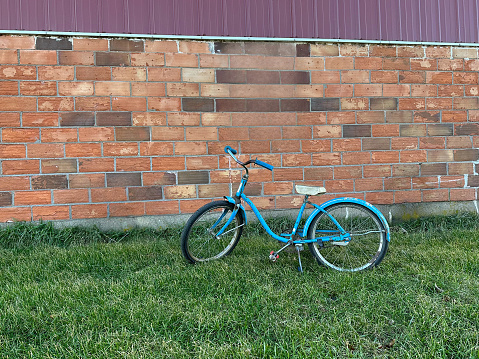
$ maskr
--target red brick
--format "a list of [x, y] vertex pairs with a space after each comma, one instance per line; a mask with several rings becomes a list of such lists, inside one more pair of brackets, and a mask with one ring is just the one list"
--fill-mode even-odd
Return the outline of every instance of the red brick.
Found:
[[20, 64], [25, 64], [46, 65], [57, 65], [57, 51], [51, 50], [20, 50]]
[[62, 144], [33, 144], [27, 144], [27, 154], [28, 158], [60, 158], [64, 156], [64, 149]]
[[395, 201], [395, 203], [416, 203], [421, 202], [421, 191], [417, 190], [412, 190], [410, 191], [395, 191], [394, 195]]
[[384, 188], [383, 183], [383, 179], [381, 178], [368, 178], [364, 179], [358, 178], [359, 179], [355, 179], [355, 191], [376, 191], [383, 190]]
[[147, 109], [146, 98], [119, 97], [114, 97], [112, 100], [112, 111], [146, 111]]
[[50, 142], [57, 142], [61, 143], [66, 142], [77, 142], [78, 130], [73, 128], [42, 128], [41, 137], [41, 142], [45, 143]]
[[36, 111], [36, 98], [30, 97], [0, 97], [0, 111]]
[[79, 140], [82, 142], [97, 142], [110, 141], [114, 140], [114, 129], [111, 127], [85, 127], [78, 129], [79, 133]]
[[150, 97], [148, 100], [148, 110], [163, 111], [181, 111], [181, 99], [179, 98], [168, 98], [154, 97]]
[[14, 50], [0, 50], [0, 63], [3, 64], [18, 64], [18, 51]]
[[340, 46], [336, 44], [335, 45], [321, 44], [312, 44], [310, 50], [311, 56], [338, 56], [339, 54], [339, 48]]
[[0, 144], [0, 158], [10, 159], [15, 158], [25, 158], [26, 156], [25, 145], [23, 144]]
[[440, 189], [436, 190], [428, 190], [422, 191], [423, 198], [422, 199], [423, 202], [444, 202], [449, 200], [449, 191], [446, 189]]
[[25, 127], [54, 127], [58, 126], [59, 122], [59, 117], [58, 113], [47, 113], [49, 112], [40, 113], [23, 113], [22, 120], [22, 125]]
[[171, 143], [157, 142], [141, 142], [140, 145], [140, 155], [143, 156], [148, 156], [169, 155], [173, 155], [173, 144]]
[[411, 90], [411, 89], [410, 85], [404, 84], [399, 85], [395, 84], [384, 84], [383, 87], [383, 96], [390, 97], [405, 97], [410, 96]]
[[2, 116], [0, 116], [0, 127], [4, 128], [5, 127], [19, 127], [20, 125], [20, 114], [18, 113], [2, 113]]
[[76, 79], [80, 81], [107, 81], [111, 80], [111, 68], [93, 67], [88, 67], [76, 66]]
[[[218, 137], [220, 141], [235, 140], [239, 140], [258, 139], [265, 138], [260, 135], [261, 131], [257, 131], [257, 128], [239, 127], [233, 127], [221, 128], [221, 126], [218, 130]], [[270, 128], [270, 132], [267, 133], [271, 135], [271, 131], [276, 133], [274, 138], [280, 138], [280, 131], [273, 131]], [[258, 132], [258, 136], [251, 136], [249, 131]], [[264, 131], [263, 134], [264, 136]]]
[[66, 143], [65, 146], [65, 157], [101, 157], [102, 153], [101, 144], [97, 143]]
[[398, 82], [398, 72], [396, 71], [371, 71], [371, 83], [392, 83], [397, 84]]
[[135, 68], [119, 67], [115, 67], [113, 68], [112, 69], [112, 79], [116, 81], [146, 81], [146, 69], [144, 68]]
[[87, 204], [83, 205], [75, 205], [71, 206], [72, 219], [78, 219], [99, 218], [106, 218], [108, 215], [108, 209], [106, 204]]
[[59, 95], [64, 96], [88, 96], [93, 95], [94, 91], [93, 82], [60, 82], [58, 85], [59, 91]]
[[128, 172], [137, 171], [149, 171], [151, 168], [150, 158], [139, 158], [135, 157], [133, 158], [117, 158], [116, 161], [116, 171], [130, 171]]
[[54, 204], [65, 204], [84, 203], [89, 202], [89, 197], [87, 189], [69, 189], [65, 190], [54, 190], [53, 192]]
[[4, 66], [0, 66], [0, 80], [36, 80], [37, 74], [36, 67], [32, 66], [11, 66], [8, 65]]
[[83, 51], [85, 52], [71, 51], [60, 51], [58, 56], [60, 65], [94, 65], [94, 56], [93, 52], [89, 52]]
[[340, 71], [311, 71], [311, 83], [316, 84], [314, 83], [319, 84], [334, 83], [339, 84], [340, 82]]
[[325, 86], [325, 97], [352, 97], [353, 95], [353, 85], [331, 85], [331, 84]]
[[198, 67], [199, 63], [198, 59], [198, 55], [194, 54], [186, 54], [172, 53], [168, 53], [166, 54], [165, 55], [165, 65], [169, 67]]
[[376, 56], [383, 57], [396, 57], [397, 55], [397, 47], [393, 45], [370, 45], [369, 49], [369, 53], [372, 57]]
[[35, 37], [33, 36], [19, 36], [1, 35], [0, 38], [0, 48], [11, 49], [34, 49], [35, 47]]
[[69, 206], [36, 206], [32, 208], [32, 219], [36, 221], [39, 220], [64, 220], [69, 219]]
[[[95, 95], [100, 96], [130, 96], [131, 93], [130, 88], [130, 82], [120, 82], [122, 81], [114, 82], [109, 81], [105, 82], [95, 82]], [[83, 93], [79, 95], [84, 95]], [[87, 95], [89, 94], [84, 94]]]
[[132, 83], [131, 88], [131, 92], [132, 96], [144, 96], [148, 97], [152, 96], [157, 97], [165, 96], [166, 94], [165, 86], [164, 84], [152, 83], [147, 83], [139, 82], [137, 83]]
[[354, 69], [354, 58], [352, 57], [334, 57], [330, 58], [325, 58], [325, 69], [328, 70], [345, 70]]
[[73, 50], [78, 51], [108, 51], [109, 42], [108, 39], [81, 38], [74, 38], [73, 41]]
[[116, 188], [101, 188], [91, 189], [91, 201], [95, 203], [100, 202], [119, 202], [127, 200], [126, 188], [114, 187]]
[[358, 84], [354, 85], [354, 95], [357, 97], [365, 97], [382, 96], [382, 85], [380, 84]]
[[16, 143], [14, 142], [22, 143], [26, 143], [35, 142], [40, 139], [39, 129], [34, 129], [12, 128], [6, 128], [2, 130], [2, 141], [8, 143]]
[[15, 206], [36, 205], [40, 205], [51, 204], [51, 191], [44, 191], [38, 190], [36, 191], [19, 191], [15, 192], [15, 197], [14, 204]]
[[366, 193], [366, 201], [373, 204], [393, 204], [394, 202], [394, 193], [392, 192], [370, 192]]
[[476, 193], [475, 188], [467, 188], [463, 189], [451, 189], [450, 192], [450, 201], [467, 201], [476, 200]]
[[191, 128], [187, 128], [186, 131], [186, 140], [189, 141], [198, 141], [203, 140], [210, 141], [214, 141], [218, 140], [218, 132], [217, 128], [213, 127], [193, 127]]
[[151, 139], [154, 141], [180, 141], [184, 140], [184, 129], [181, 127], [152, 127], [151, 130]]
[[39, 160], [4, 160], [2, 163], [2, 174], [5, 175], [31, 174], [36, 174], [40, 172]]
[[178, 48], [177, 41], [163, 40], [145, 40], [145, 51], [148, 52], [166, 52], [171, 53], [178, 52]]
[[[108, 142], [103, 144], [103, 156], [138, 156], [138, 144], [135, 142]], [[96, 157], [101, 157], [99, 156], [93, 156]]]
[[115, 168], [114, 158], [80, 158], [78, 160], [79, 172], [114, 172]]
[[365, 57], [363, 58], [355, 58], [355, 69], [372, 70], [381, 70], [382, 68], [382, 63], [383, 61], [381, 57]]
[[111, 101], [109, 97], [75, 97], [75, 111], [111, 111], [110, 103]]
[[207, 154], [207, 151], [206, 142], [203, 142], [197, 141], [195, 142], [176, 142], [175, 145], [175, 155], [202, 155]]
[[[411, 70], [427, 70], [434, 71], [438, 69], [438, 61], [439, 60], [427, 58], [421, 58], [419, 59], [411, 59]], [[446, 70], [444, 69], [443, 69], [439, 68], [439, 70]]]
[[74, 111], [74, 101], [72, 97], [44, 97], [42, 98], [38, 98], [38, 111]]

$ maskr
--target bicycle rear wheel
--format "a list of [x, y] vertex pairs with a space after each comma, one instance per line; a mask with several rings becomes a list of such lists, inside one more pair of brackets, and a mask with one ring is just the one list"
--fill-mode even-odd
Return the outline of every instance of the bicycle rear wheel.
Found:
[[226, 201], [216, 201], [207, 204], [195, 212], [186, 224], [181, 236], [181, 244], [182, 252], [185, 258], [192, 263], [201, 262], [218, 259], [231, 253], [240, 239], [245, 221], [243, 217], [242, 212], [238, 211], [235, 217], [221, 235], [216, 235], [227, 222], [232, 214], [234, 209], [234, 205]]
[[[336, 270], [354, 272], [370, 268], [379, 264], [384, 257], [387, 250], [388, 244], [386, 236], [386, 230], [378, 216], [364, 205], [346, 201], [344, 202], [336, 203], [324, 208], [327, 213], [333, 217], [351, 238], [341, 242], [333, 241], [329, 241], [310, 243], [309, 246], [310, 251], [319, 263]], [[340, 232], [339, 228], [326, 213], [320, 212], [312, 221], [308, 231], [308, 239], [324, 236], [339, 236]]]

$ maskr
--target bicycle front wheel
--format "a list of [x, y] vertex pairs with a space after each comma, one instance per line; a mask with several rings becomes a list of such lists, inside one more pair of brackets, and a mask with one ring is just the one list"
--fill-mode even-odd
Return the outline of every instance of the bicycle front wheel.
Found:
[[182, 252], [185, 258], [192, 263], [201, 262], [218, 259], [231, 253], [240, 239], [245, 221], [243, 217], [242, 212], [238, 211], [229, 225], [218, 235], [230, 218], [233, 213], [234, 207], [232, 203], [225, 201], [216, 201], [207, 204], [195, 212], [186, 224], [181, 237], [181, 244]]
[[329, 216], [334, 218], [349, 237], [342, 241], [331, 240], [314, 242], [309, 244], [309, 249], [318, 262], [336, 270], [354, 272], [370, 268], [379, 264], [384, 257], [388, 246], [386, 235], [386, 230], [378, 216], [364, 205], [351, 202], [340, 202], [328, 206], [324, 208], [327, 213], [321, 212], [313, 219], [308, 231], [308, 239], [330, 236], [335, 237], [340, 235], [340, 229]]

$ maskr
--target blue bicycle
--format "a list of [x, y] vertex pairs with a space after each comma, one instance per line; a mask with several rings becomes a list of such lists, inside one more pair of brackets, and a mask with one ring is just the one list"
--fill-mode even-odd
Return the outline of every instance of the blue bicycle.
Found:
[[[388, 223], [380, 211], [370, 204], [362, 200], [354, 198], [336, 198], [319, 205], [309, 202], [308, 197], [326, 193], [326, 188], [295, 185], [295, 192], [305, 196], [293, 228], [287, 233], [276, 234], [269, 227], [252, 201], [243, 193], [249, 177], [247, 165], [254, 164], [272, 171], [274, 166], [256, 159], [242, 163], [236, 156], [237, 151], [227, 145], [224, 150], [245, 170], [235, 196], [225, 196], [223, 200], [211, 202], [198, 209], [190, 218], [186, 224], [181, 237], [182, 252], [185, 258], [192, 263], [214, 260], [230, 254], [237, 244], [247, 223], [246, 213], [242, 203], [247, 203], [269, 235], [285, 245], [278, 250], [270, 253], [269, 258], [273, 261], [277, 260], [280, 252], [291, 246], [297, 251], [300, 271], [302, 272], [300, 253], [306, 243], [312, 254], [319, 263], [336, 270], [353, 272], [371, 268], [379, 264], [385, 256], [390, 238], [390, 233]], [[307, 205], [315, 207], [300, 229], [300, 223]]]

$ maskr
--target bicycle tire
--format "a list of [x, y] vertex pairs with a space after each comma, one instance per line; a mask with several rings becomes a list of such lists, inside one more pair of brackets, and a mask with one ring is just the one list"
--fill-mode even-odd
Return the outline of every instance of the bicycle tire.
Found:
[[[388, 246], [388, 241], [386, 235], [386, 230], [379, 217], [372, 211], [364, 205], [353, 202], [344, 201], [327, 206], [324, 210], [334, 218], [346, 232], [351, 235], [351, 240], [340, 242], [328, 241], [309, 243], [308, 245], [311, 252], [318, 262], [328, 267], [339, 271], [354, 272], [371, 268], [378, 265], [383, 259], [386, 253]], [[338, 228], [325, 212], [319, 212], [312, 221], [308, 230], [308, 239], [315, 238], [317, 229], [321, 230], [321, 236], [332, 235], [339, 235]]]
[[[185, 226], [181, 236], [181, 246], [183, 255], [190, 263], [203, 262], [218, 259], [230, 254], [237, 244], [241, 236], [245, 222], [242, 212], [238, 211], [234, 219], [219, 237], [215, 235], [226, 223], [234, 209], [234, 205], [227, 201], [215, 201], [205, 205], [199, 209], [190, 217]], [[215, 224], [215, 231], [210, 227]]]

